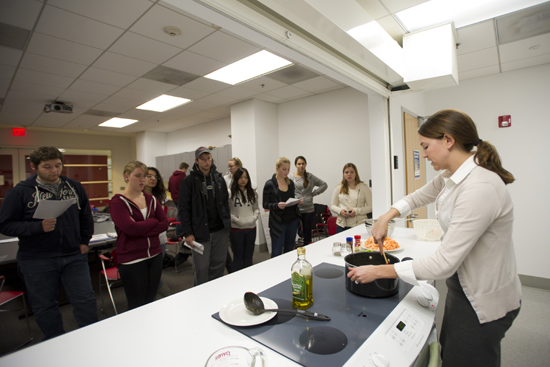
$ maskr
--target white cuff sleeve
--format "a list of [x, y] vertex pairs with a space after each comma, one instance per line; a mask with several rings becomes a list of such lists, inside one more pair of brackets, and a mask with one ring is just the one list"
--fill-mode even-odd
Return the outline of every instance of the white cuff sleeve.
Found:
[[405, 217], [411, 214], [413, 212], [412, 211], [408, 203], [404, 200], [399, 200], [399, 201], [392, 205], [391, 207], [394, 208], [399, 211], [400, 215], [401, 218]]
[[394, 269], [397, 273], [398, 277], [407, 283], [414, 285], [419, 285], [419, 283], [416, 278], [413, 269], [412, 261], [405, 261], [403, 262], [399, 262], [394, 264]]

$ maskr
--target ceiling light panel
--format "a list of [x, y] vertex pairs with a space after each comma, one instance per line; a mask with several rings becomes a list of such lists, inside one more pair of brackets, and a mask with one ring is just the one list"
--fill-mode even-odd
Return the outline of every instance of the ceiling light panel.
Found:
[[121, 128], [130, 125], [137, 122], [138, 120], [119, 118], [112, 118], [98, 125], [102, 127], [106, 127]]
[[397, 13], [395, 14], [408, 31], [412, 32], [447, 23], [454, 22], [456, 28], [479, 22], [496, 17], [545, 2], [546, 0], [466, 0], [455, 1], [447, 0], [431, 0]]
[[159, 112], [163, 112], [182, 105], [186, 103], [191, 102], [191, 100], [184, 98], [177, 97], [166, 95], [162, 95], [158, 97], [137, 107], [137, 109], [153, 111]]
[[206, 78], [233, 85], [258, 77], [291, 65], [293, 63], [276, 55], [264, 50], [233, 63], [205, 76]]

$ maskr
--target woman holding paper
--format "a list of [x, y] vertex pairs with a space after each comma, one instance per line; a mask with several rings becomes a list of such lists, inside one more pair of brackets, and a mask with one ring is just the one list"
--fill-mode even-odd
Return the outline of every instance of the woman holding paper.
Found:
[[368, 187], [360, 178], [356, 166], [352, 163], [347, 163], [343, 169], [343, 178], [341, 183], [337, 185], [333, 193], [331, 203], [331, 210], [338, 214], [337, 225], [337, 233], [338, 233], [361, 224], [366, 219], [368, 214], [372, 212], [372, 193]]
[[263, 207], [270, 211], [269, 218], [269, 225], [272, 248], [272, 258], [293, 250], [294, 248], [300, 213], [297, 205], [303, 204], [304, 200], [296, 200], [294, 183], [288, 177], [290, 170], [290, 159], [281, 156], [276, 163], [276, 173], [265, 184], [263, 192]]
[[117, 243], [117, 255], [118, 265], [128, 304], [128, 309], [136, 308], [153, 301], [160, 281], [163, 265], [159, 238], [159, 234], [167, 230], [168, 222], [161, 204], [153, 195], [143, 192], [148, 170], [146, 165], [138, 161], [131, 161], [125, 167], [123, 173], [127, 186], [123, 192], [114, 196], [110, 203], [110, 212], [118, 236]]

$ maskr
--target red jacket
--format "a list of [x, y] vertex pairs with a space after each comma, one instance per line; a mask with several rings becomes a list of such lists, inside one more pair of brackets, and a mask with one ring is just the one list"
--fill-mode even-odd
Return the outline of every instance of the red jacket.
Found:
[[186, 177], [186, 173], [182, 171], [178, 170], [175, 170], [171, 176], [170, 175], [168, 189], [171, 194], [173, 202], [174, 201], [177, 205], [179, 198], [179, 194], [181, 181]]
[[159, 234], [167, 230], [169, 225], [166, 216], [162, 207], [156, 198], [149, 194], [144, 193], [147, 206], [147, 213], [145, 219], [137, 205], [129, 199], [122, 195], [117, 194], [110, 200], [110, 213], [118, 236], [117, 243], [117, 259], [118, 263], [124, 263], [139, 259], [150, 257], [161, 253]]

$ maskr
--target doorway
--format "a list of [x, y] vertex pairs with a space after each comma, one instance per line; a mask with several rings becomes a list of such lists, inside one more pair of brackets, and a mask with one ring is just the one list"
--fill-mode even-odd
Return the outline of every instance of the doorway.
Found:
[[[407, 195], [426, 185], [426, 165], [425, 160], [422, 156], [420, 142], [418, 134], [418, 130], [420, 126], [418, 118], [404, 111], [403, 113], [405, 144], [406, 192]], [[416, 219], [427, 219], [427, 208], [425, 207], [414, 210], [412, 214], [417, 215]], [[410, 221], [407, 222], [407, 227], [412, 228], [414, 224]]]

